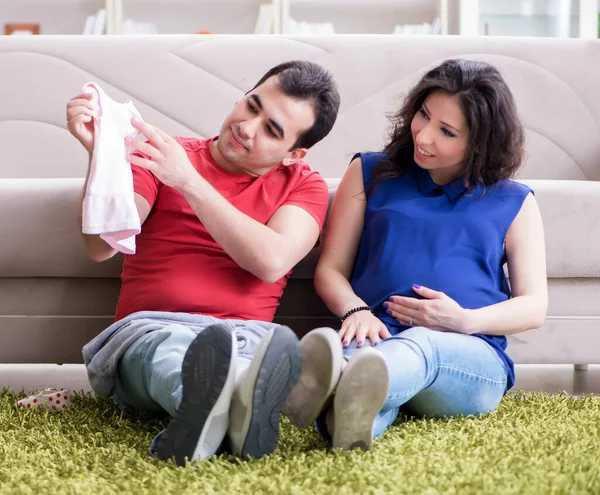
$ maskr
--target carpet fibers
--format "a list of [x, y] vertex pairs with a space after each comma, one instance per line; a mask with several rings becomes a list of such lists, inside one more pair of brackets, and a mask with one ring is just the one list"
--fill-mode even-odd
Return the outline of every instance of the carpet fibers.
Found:
[[201, 493], [260, 494], [264, 493], [317, 494], [357, 493], [438, 494], [600, 494], [600, 398], [516, 392], [507, 395], [497, 410], [482, 418], [471, 417], [443, 420], [400, 418], [370, 452], [332, 452], [320, 439], [313, 428], [298, 430], [282, 418], [280, 443], [275, 453], [257, 461], [243, 461], [225, 454], [185, 468], [152, 459], [147, 453], [150, 440], [166, 423], [165, 419], [133, 416], [119, 411], [112, 402], [85, 394], [71, 396], [72, 409], [59, 413], [18, 409], [13, 404], [24, 395], [0, 390], [0, 494], [75, 493], [79, 494], [130, 493], [174, 494]]

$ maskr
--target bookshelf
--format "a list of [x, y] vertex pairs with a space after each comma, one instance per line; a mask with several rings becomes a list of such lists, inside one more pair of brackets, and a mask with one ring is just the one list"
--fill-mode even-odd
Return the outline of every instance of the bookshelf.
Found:
[[[278, 0], [0, 0], [0, 34], [5, 34], [6, 26], [39, 26], [39, 34], [46, 35], [107, 34], [191, 34], [204, 31], [209, 31], [218, 34], [247, 34], [255, 32], [261, 4], [272, 6], [270, 12], [275, 19]], [[271, 32], [280, 32], [279, 24], [272, 22], [267, 26], [261, 26]]]
[[66, 34], [82, 34], [87, 17], [106, 7], [107, 0], [0, 0], [0, 34], [5, 34], [6, 27], [17, 24], [26, 25], [39, 25], [39, 34], [45, 35]]
[[596, 0], [505, 0], [501, 1], [493, 0], [459, 0], [460, 34], [474, 36], [482, 35], [497, 36], [525, 36], [575, 38], [597, 38], [598, 32], [598, 10], [600, 2]]
[[[116, 0], [117, 5], [116, 12], [117, 16], [116, 29], [116, 34], [137, 34], [131, 31], [131, 22], [140, 25], [154, 26], [155, 32], [161, 34], [188, 34], [200, 32], [210, 32], [218, 34], [249, 34], [254, 33], [260, 4], [265, 3], [273, 3], [269, 0]], [[146, 34], [142, 28], [142, 34]]]
[[424, 34], [428, 30], [441, 34], [508, 36], [542, 36], [584, 38], [598, 38], [600, 0], [0, 0], [0, 34], [4, 34], [6, 28], [24, 34], [29, 30], [44, 35], [69, 34], [188, 34], [200, 32], [210, 32], [218, 34], [240, 34], [371, 33], [383, 34], [392, 33], [401, 25], [400, 34]]
[[437, 34], [448, 34], [448, 0], [281, 0], [281, 18], [282, 32], [286, 34], [304, 33], [301, 28], [308, 24], [320, 28], [323, 33], [332, 32], [339, 34], [369, 33], [374, 34], [390, 34], [394, 32], [397, 26], [404, 26], [396, 32], [401, 31], [406, 34], [428, 34], [429, 26], [437, 19], [433, 28]]

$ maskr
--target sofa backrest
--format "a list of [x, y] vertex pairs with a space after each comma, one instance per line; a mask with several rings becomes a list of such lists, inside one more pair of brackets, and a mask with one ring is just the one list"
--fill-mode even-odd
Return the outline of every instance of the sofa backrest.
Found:
[[79, 92], [85, 81], [97, 81], [116, 101], [132, 99], [144, 118], [173, 135], [210, 136], [216, 134], [233, 103], [271, 67], [289, 59], [310, 59], [332, 70], [338, 80], [343, 100], [338, 120], [330, 136], [313, 148], [309, 156], [311, 165], [326, 177], [341, 177], [353, 152], [381, 148], [387, 126], [386, 114], [396, 109], [404, 93], [429, 68], [447, 58], [460, 57], [484, 60], [498, 66], [512, 88], [527, 134], [528, 157], [520, 178], [600, 180], [600, 135], [597, 128], [600, 121], [600, 71], [596, 70], [600, 54], [600, 45], [594, 41], [552, 39], [372, 36], [348, 35], [299, 39], [263, 36], [196, 36], [124, 37], [7, 37], [0, 40], [0, 97], [0, 147], [3, 157], [0, 163], [0, 177], [23, 178], [83, 177], [86, 166], [85, 152], [65, 129], [65, 102]]

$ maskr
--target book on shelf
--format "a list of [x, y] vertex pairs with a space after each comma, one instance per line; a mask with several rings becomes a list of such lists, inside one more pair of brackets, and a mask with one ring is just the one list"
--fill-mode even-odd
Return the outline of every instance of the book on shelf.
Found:
[[157, 25], [153, 23], [141, 22], [135, 21], [131, 19], [125, 19], [122, 23], [121, 33], [127, 35], [131, 35], [158, 34], [158, 29]]
[[[96, 35], [107, 34], [107, 14], [105, 9], [100, 9], [96, 12], [88, 16], [85, 22], [82, 35]], [[158, 28], [155, 23], [139, 22], [130, 19], [124, 19], [121, 26], [120, 33], [129, 35], [136, 34], [158, 34]]]
[[107, 21], [106, 16], [106, 9], [102, 8], [97, 11], [95, 20], [92, 33], [94, 35], [99, 35], [106, 34], [106, 25]]
[[84, 26], [82, 34], [87, 35], [99, 35], [106, 34], [106, 28], [107, 22], [106, 13], [106, 9], [102, 8], [97, 11], [93, 14], [87, 16]]
[[84, 26], [82, 34], [84, 35], [88, 35], [92, 34], [94, 24], [95, 20], [95, 14], [94, 14], [87, 16]]
[[301, 34], [322, 35], [335, 34], [335, 29], [332, 23], [327, 22], [317, 23], [312, 23], [301, 21], [297, 21], [290, 18], [288, 24], [289, 34]]
[[397, 25], [394, 30], [392, 34], [401, 35], [436, 35], [441, 33], [441, 21], [439, 18], [435, 18], [432, 23], [412, 24]]
[[254, 34], [273, 34], [274, 30], [276, 12], [273, 3], [262, 3], [259, 5], [258, 12], [254, 32]]

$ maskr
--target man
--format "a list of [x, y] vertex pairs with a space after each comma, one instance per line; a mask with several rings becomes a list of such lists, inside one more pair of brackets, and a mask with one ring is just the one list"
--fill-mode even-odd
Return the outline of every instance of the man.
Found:
[[[133, 170], [135, 202], [142, 225], [135, 255], [126, 255], [121, 276], [122, 286], [114, 324], [85, 346], [83, 352], [92, 388], [100, 395], [113, 396], [122, 406], [150, 410], [166, 410], [172, 417], [167, 427], [153, 440], [152, 453], [163, 460], [174, 458], [179, 465], [216, 454], [226, 438], [234, 454], [258, 458], [275, 450], [278, 438], [280, 409], [299, 378], [303, 357], [298, 339], [290, 329], [271, 323], [291, 270], [314, 246], [318, 239], [327, 209], [328, 193], [324, 180], [303, 161], [308, 149], [331, 132], [341, 101], [331, 74], [313, 62], [295, 61], [274, 66], [234, 107], [225, 120], [217, 137], [208, 139], [174, 138], [143, 122], [131, 121], [148, 142], [126, 140]], [[91, 154], [94, 148], [93, 103], [82, 93], [67, 104], [68, 129]], [[85, 253], [94, 261], [104, 261], [117, 252], [97, 235], [82, 235]]]

